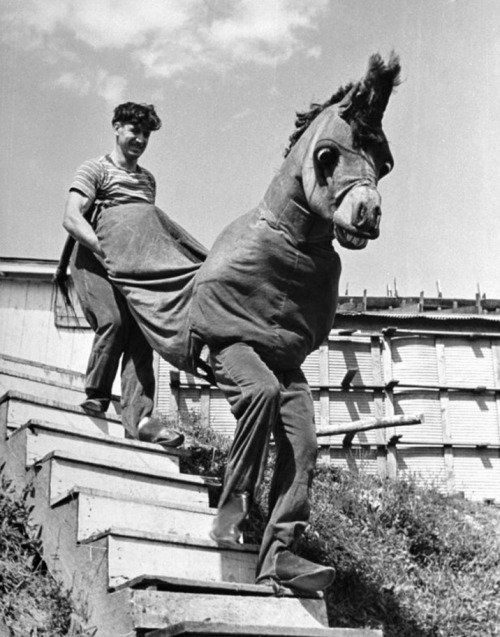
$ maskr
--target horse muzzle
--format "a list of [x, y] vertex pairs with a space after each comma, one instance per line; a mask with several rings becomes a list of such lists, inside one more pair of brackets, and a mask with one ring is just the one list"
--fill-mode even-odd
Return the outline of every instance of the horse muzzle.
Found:
[[350, 249], [357, 250], [365, 248], [369, 240], [377, 239], [380, 233], [381, 209], [381, 197], [377, 190], [371, 185], [361, 185], [353, 188], [344, 196], [333, 217], [336, 238], [343, 247]]

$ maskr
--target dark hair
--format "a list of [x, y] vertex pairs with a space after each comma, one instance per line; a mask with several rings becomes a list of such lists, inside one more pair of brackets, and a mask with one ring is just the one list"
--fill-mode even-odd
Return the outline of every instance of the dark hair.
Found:
[[122, 104], [121, 104], [114, 109], [114, 113], [112, 121], [113, 126], [117, 122], [139, 124], [144, 130], [151, 131], [156, 131], [160, 129], [162, 123], [155, 110], [154, 105], [140, 104], [132, 102], [127, 102]]

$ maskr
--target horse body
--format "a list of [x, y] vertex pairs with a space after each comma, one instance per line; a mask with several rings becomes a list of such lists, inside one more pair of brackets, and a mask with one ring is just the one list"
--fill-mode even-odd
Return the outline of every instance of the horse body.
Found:
[[[263, 203], [253, 211], [233, 222], [219, 237], [205, 262], [196, 275], [190, 317], [192, 328], [213, 351], [236, 342], [244, 342], [252, 346], [271, 369], [281, 370], [299, 367], [309, 352], [318, 347], [331, 329], [336, 306], [338, 278], [340, 274], [340, 260], [332, 247], [327, 233], [319, 242], [308, 243], [309, 235], [318, 227], [307, 212], [291, 200], [279, 217]], [[322, 224], [326, 229], [332, 224]]]

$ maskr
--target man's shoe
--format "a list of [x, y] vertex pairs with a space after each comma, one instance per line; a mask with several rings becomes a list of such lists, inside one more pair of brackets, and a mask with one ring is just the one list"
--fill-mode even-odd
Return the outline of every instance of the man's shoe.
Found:
[[215, 518], [209, 533], [210, 538], [216, 542], [219, 546], [229, 548], [237, 546], [241, 546], [242, 537], [241, 526], [248, 514], [249, 506], [249, 493], [232, 494], [224, 505], [220, 507]]
[[156, 417], [145, 417], [139, 422], [137, 434], [140, 441], [158, 444], [164, 447], [173, 448], [180, 446], [184, 441], [185, 438], [183, 434], [167, 427]]
[[331, 567], [319, 565], [309, 561], [294, 554], [289, 550], [285, 550], [277, 553], [274, 559], [274, 573], [268, 574], [257, 580], [257, 584], [266, 584], [270, 578], [274, 580], [280, 585], [300, 592], [311, 593], [326, 589], [333, 581], [335, 577], [335, 570]]
[[96, 398], [88, 398], [82, 402], [80, 406], [83, 410], [89, 414], [100, 414], [105, 413], [106, 410], [101, 400]]

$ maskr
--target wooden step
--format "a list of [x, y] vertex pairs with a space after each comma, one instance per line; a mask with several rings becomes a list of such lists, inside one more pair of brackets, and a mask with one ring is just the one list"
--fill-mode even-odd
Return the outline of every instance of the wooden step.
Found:
[[208, 618], [212, 621], [240, 625], [252, 625], [258, 620], [261, 625], [285, 628], [290, 626], [299, 627], [303, 630], [326, 627], [328, 623], [325, 602], [322, 596], [300, 598], [291, 594], [280, 597], [275, 596], [270, 587], [251, 585], [224, 583], [197, 582], [193, 580], [178, 580], [183, 583], [178, 585], [176, 579], [170, 579], [171, 584], [177, 590], [155, 590], [151, 585], [146, 588], [125, 587], [109, 595], [110, 605], [117, 608], [127, 609], [133, 626], [128, 626], [129, 630], [133, 627], [140, 634], [184, 621], [189, 617], [191, 621], [202, 622]]
[[22, 374], [0, 370], [0, 393], [4, 393], [8, 391], [16, 391], [22, 393], [65, 402], [69, 404], [78, 405], [86, 398], [85, 393], [80, 390], [64, 387], [54, 383], [50, 383]]
[[[327, 621], [323, 597], [298, 599], [291, 595], [276, 598], [269, 587], [233, 582], [218, 582], [193, 579], [191, 572], [187, 578], [161, 576], [139, 577], [124, 581], [116, 592], [108, 592], [108, 539], [105, 535], [90, 542], [76, 543], [77, 509], [73, 501], [69, 500], [54, 507], [48, 507], [50, 476], [50, 465], [44, 462], [34, 479], [33, 487], [30, 491], [30, 503], [34, 503], [33, 522], [40, 526], [45, 558], [50, 569], [66, 587], [72, 589], [72, 598], [78, 611], [84, 610], [87, 621], [85, 628], [95, 637], [119, 637], [145, 634], [149, 631], [183, 621], [186, 612], [193, 618], [202, 620], [207, 617], [227, 621], [236, 617], [251, 618], [257, 616], [270, 625], [289, 624], [306, 627], [322, 625]], [[167, 571], [171, 562], [156, 555], [156, 561], [164, 566], [162, 570]], [[140, 548], [136, 553], [142, 555]]]
[[223, 581], [211, 581], [180, 578], [163, 575], [159, 576], [143, 575], [126, 581], [114, 588], [115, 592], [124, 588], [175, 592], [206, 593], [221, 595], [277, 597], [291, 597], [303, 599], [324, 599], [324, 592], [292, 592], [291, 589], [282, 588], [278, 596], [271, 587], [265, 585]]
[[35, 470], [48, 463], [50, 467], [50, 482], [49, 501], [51, 505], [56, 502], [70, 490], [76, 487], [84, 487], [92, 489], [104, 488], [113, 493], [138, 499], [142, 498], [159, 502], [170, 501], [204, 505], [208, 506], [208, 490], [215, 482], [205, 478], [159, 470], [131, 469], [127, 464], [110, 461], [105, 462], [91, 459], [83, 459], [73, 453], [55, 450], [35, 463]]
[[[0, 394], [12, 390], [77, 405], [85, 399], [85, 374], [78, 372], [17, 357], [0, 354]], [[121, 412], [119, 396], [114, 396], [107, 413], [118, 416]]]
[[115, 526], [141, 532], [155, 531], [161, 534], [177, 534], [186, 535], [194, 532], [201, 537], [207, 537], [216, 511], [205, 506], [170, 501], [160, 502], [144, 499], [138, 499], [101, 490], [76, 487], [53, 503], [54, 507], [65, 505], [77, 507], [77, 519], [76, 540], [81, 543]]
[[209, 538], [199, 538], [196, 528], [191, 535], [171, 534], [161, 534], [154, 532], [135, 532], [128, 529], [111, 528], [110, 530], [88, 541], [106, 539], [107, 547], [108, 584], [110, 589], [114, 589], [125, 581], [146, 574], [151, 577], [164, 575], [171, 577], [218, 582], [222, 581], [246, 583], [254, 583], [257, 560], [258, 546], [248, 545], [223, 550]]
[[[383, 637], [382, 630], [364, 629], [332, 628], [311, 628], [307, 629], [300, 627], [279, 627], [260, 625], [253, 622], [248, 625], [244, 625], [216, 622], [209, 619], [205, 621], [185, 621], [157, 630], [148, 633], [148, 637], [192, 637], [199, 636], [224, 637]], [[259, 621], [256, 616], [254, 621]]]
[[30, 420], [34, 419], [52, 422], [64, 425], [75, 426], [80, 425], [86, 427], [89, 432], [96, 431], [117, 437], [124, 438], [124, 430], [118, 416], [90, 416], [77, 406], [15, 391], [7, 391], [0, 399], [0, 446], [5, 438], [16, 429]]
[[17, 375], [23, 375], [34, 379], [56, 384], [60, 386], [74, 389], [78, 391], [83, 391], [85, 382], [85, 374], [79, 372], [18, 357], [11, 356], [0, 353], [0, 371]]
[[161, 446], [113, 437], [98, 432], [88, 433], [86, 424], [64, 425], [37, 420], [31, 420], [13, 432], [7, 442], [7, 451], [6, 458], [9, 474], [21, 478], [27, 468], [54, 450], [65, 451], [86, 460], [91, 459], [103, 462], [115, 461], [127, 465], [130, 469], [155, 470], [163, 470], [179, 473], [179, 456], [187, 453], [176, 449], [166, 452]]

